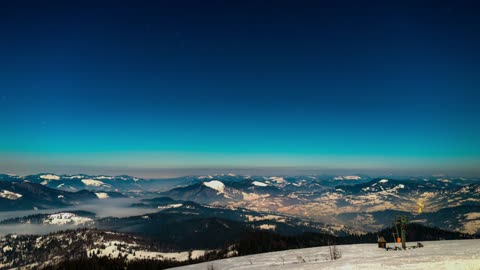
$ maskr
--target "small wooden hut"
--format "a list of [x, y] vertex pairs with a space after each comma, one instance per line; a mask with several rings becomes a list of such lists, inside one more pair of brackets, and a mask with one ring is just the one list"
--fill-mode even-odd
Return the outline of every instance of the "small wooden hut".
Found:
[[382, 236], [378, 238], [378, 247], [381, 248], [386, 248], [386, 244], [387, 242], [384, 238], [383, 236]]

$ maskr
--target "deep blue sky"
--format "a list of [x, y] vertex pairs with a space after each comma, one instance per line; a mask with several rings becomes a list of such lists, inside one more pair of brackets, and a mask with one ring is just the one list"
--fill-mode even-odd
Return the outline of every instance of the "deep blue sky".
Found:
[[473, 3], [453, 1], [449, 3], [393, 1], [375, 5], [365, 1], [343, 1], [335, 5], [311, 1], [120, 1], [71, 4], [75, 1], [2, 1], [0, 7], [0, 171], [19, 174], [42, 171], [128, 173], [161, 177], [155, 169], [174, 168], [200, 168], [303, 167], [325, 169], [389, 170], [476, 173], [480, 167], [480, 8]]

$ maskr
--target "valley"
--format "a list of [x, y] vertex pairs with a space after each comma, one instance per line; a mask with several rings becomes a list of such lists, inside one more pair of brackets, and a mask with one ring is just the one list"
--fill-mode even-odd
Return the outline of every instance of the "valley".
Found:
[[[411, 223], [421, 225], [420, 230], [437, 227], [457, 234], [434, 233], [428, 238], [412, 231], [411, 235], [429, 240], [471, 238], [480, 233], [480, 181], [476, 179], [440, 179], [432, 177], [400, 179], [359, 175], [335, 176], [245, 176], [229, 174], [183, 177], [164, 181], [137, 178], [128, 176], [109, 176], [41, 174], [22, 177], [4, 175], [0, 176], [0, 206], [0, 230], [4, 268], [10, 265], [28, 265], [35, 261], [42, 261], [45, 266], [57, 264], [60, 259], [28, 252], [35, 252], [19, 248], [48, 235], [59, 249], [63, 240], [71, 242], [63, 231], [75, 238], [79, 245], [78, 253], [65, 255], [68, 259], [85, 258], [122, 258], [128, 261], [147, 259], [180, 263], [189, 260], [201, 262], [206, 252], [215, 252], [208, 260], [241, 254], [240, 249], [229, 249], [242, 242], [249, 233], [262, 232], [289, 237], [297, 237], [307, 234], [317, 234], [316, 246], [328, 244], [324, 237], [335, 237], [337, 243], [357, 243], [374, 242], [377, 234], [384, 230], [387, 237], [391, 237], [388, 231], [394, 218], [399, 215], [407, 216]], [[30, 260], [18, 259], [20, 249]], [[288, 239], [283, 247], [295, 247]], [[93, 241], [99, 234], [103, 240]], [[260, 252], [273, 251], [267, 247]], [[21, 244], [15, 239], [24, 239]]]

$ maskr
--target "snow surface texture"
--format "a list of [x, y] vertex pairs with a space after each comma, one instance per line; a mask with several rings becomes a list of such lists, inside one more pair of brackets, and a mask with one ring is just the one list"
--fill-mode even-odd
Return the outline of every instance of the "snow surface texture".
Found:
[[[364, 270], [377, 269], [427, 269], [476, 270], [480, 269], [480, 240], [471, 240], [429, 241], [423, 243], [425, 247], [403, 251], [388, 251], [378, 248], [376, 244], [341, 245], [337, 246], [342, 255], [340, 259], [333, 261], [328, 259], [329, 247], [321, 247], [291, 250], [231, 258], [176, 268], [174, 269], [197, 270], [204, 270], [211, 266], [216, 270], [255, 269], [278, 269], [301, 270], [334, 269], [360, 269]], [[409, 247], [417, 243], [408, 243]]]

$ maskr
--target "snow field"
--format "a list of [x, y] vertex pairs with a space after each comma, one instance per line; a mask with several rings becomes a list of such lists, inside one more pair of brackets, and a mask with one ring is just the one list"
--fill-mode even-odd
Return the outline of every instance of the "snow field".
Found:
[[[342, 257], [336, 261], [328, 260], [329, 248], [328, 246], [267, 253], [232, 258], [192, 265], [174, 268], [180, 270], [205, 270], [212, 265], [215, 270], [279, 269], [298, 270], [337, 269], [348, 270], [397, 269], [425, 269], [480, 270], [480, 240], [470, 240], [428, 241], [423, 243], [425, 247], [401, 251], [386, 251], [377, 247], [377, 244], [367, 244], [341, 245], [337, 246], [341, 253]], [[408, 243], [411, 247], [417, 243]]]

